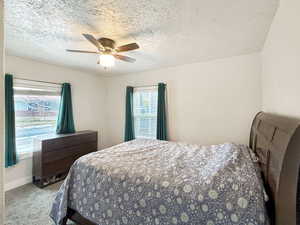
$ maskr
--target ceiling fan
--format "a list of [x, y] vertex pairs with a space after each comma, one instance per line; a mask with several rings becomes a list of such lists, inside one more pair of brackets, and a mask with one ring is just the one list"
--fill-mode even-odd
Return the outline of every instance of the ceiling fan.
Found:
[[93, 51], [77, 50], [66, 49], [66, 51], [70, 52], [83, 53], [98, 54], [99, 55], [99, 59], [98, 64], [100, 64], [105, 68], [114, 66], [115, 59], [116, 59], [132, 63], [136, 61], [135, 59], [130, 57], [118, 54], [120, 52], [125, 52], [134, 50], [139, 48], [138, 44], [136, 43], [132, 43], [125, 45], [117, 47], [115, 46], [116, 44], [114, 40], [107, 38], [102, 38], [96, 39], [93, 35], [89, 34], [82, 34], [85, 38], [93, 44], [97, 49], [97, 51]]

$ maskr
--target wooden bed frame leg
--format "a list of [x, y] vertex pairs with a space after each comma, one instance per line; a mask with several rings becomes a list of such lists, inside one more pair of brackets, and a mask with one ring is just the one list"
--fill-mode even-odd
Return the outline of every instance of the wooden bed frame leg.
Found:
[[66, 216], [63, 220], [62, 225], [67, 225], [68, 218]]

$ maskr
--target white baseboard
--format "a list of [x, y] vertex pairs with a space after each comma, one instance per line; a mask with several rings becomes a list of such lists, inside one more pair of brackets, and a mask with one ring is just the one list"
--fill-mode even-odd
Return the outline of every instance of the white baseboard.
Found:
[[10, 182], [5, 184], [4, 187], [4, 189], [5, 191], [9, 191], [10, 190], [21, 186], [32, 182], [32, 177], [30, 176], [31, 177], [26, 177], [13, 181]]

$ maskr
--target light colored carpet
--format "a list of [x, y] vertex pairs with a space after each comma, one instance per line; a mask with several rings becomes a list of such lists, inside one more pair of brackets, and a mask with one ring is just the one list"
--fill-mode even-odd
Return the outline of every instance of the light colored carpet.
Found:
[[[49, 214], [52, 204], [53, 199], [61, 184], [61, 182], [47, 187], [43, 189], [38, 188], [32, 184], [28, 184], [18, 188], [9, 191], [5, 193], [6, 201], [5, 199], [6, 207], [6, 218], [5, 225], [54, 225], [54, 224], [49, 216]], [[70, 225], [75, 224], [69, 222]]]

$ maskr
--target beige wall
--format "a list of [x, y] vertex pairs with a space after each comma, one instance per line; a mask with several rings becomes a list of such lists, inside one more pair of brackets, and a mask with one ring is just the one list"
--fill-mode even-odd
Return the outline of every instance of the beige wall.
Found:
[[[76, 128], [78, 130], [91, 129], [99, 131], [99, 148], [101, 148], [104, 130], [104, 114], [100, 114], [103, 110], [105, 91], [101, 76], [73, 70], [63, 67], [51, 65], [13, 56], [6, 56], [6, 72], [15, 75], [16, 77], [55, 82], [70, 82], [72, 86], [72, 94], [74, 117]], [[7, 189], [26, 183], [31, 181], [32, 158], [22, 160], [14, 167], [6, 169], [6, 177], [5, 181]]]
[[3, 122], [3, 116], [4, 118], [3, 111], [3, 83], [4, 63], [4, 11], [4, 1], [0, 0], [0, 85], [0, 103], [1, 107], [0, 116], [0, 165], [0, 224], [4, 224], [4, 193], [3, 188], [4, 184], [3, 173], [4, 172], [3, 165], [4, 165], [3, 158], [4, 154], [3, 129], [4, 129]]
[[281, 2], [271, 28], [262, 53], [262, 63], [263, 67], [262, 78], [262, 93], [263, 110], [269, 112], [281, 114], [300, 118], [300, 0], [286, 0]]
[[256, 113], [261, 110], [261, 66], [259, 54], [252, 54], [202, 63], [198, 63], [140, 73], [108, 78], [106, 79], [107, 87], [107, 103], [106, 107], [107, 111], [107, 131], [108, 139], [107, 146], [113, 145], [123, 141], [124, 125], [125, 87], [128, 85], [143, 85], [156, 84], [159, 82], [166, 82], [167, 86], [169, 125], [169, 135], [171, 140], [205, 144], [213, 144], [227, 142], [247, 143], [248, 139], [250, 126], [253, 118]]

